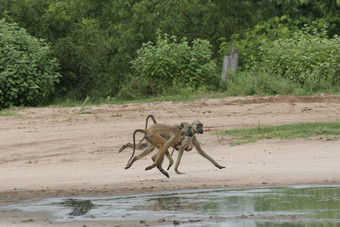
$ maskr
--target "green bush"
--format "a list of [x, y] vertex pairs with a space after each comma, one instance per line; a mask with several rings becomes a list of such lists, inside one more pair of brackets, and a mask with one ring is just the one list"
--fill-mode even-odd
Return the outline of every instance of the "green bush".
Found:
[[234, 35], [231, 43], [223, 42], [220, 50], [223, 54], [232, 44], [240, 51], [240, 66], [236, 75], [231, 75], [231, 80], [226, 85], [229, 93], [237, 95], [238, 93], [249, 95], [255, 94], [262, 95], [268, 95], [292, 93], [301, 94], [310, 94], [316, 92], [336, 92], [340, 90], [340, 39], [338, 35], [330, 39], [327, 35], [327, 24], [320, 20], [305, 26], [299, 29], [299, 21], [289, 19], [286, 15], [279, 18], [277, 17], [257, 25], [251, 30], [245, 32], [243, 36]]
[[271, 18], [270, 20], [261, 22], [256, 25], [252, 28], [240, 34], [235, 33], [231, 37], [231, 39], [228, 43], [225, 38], [221, 39], [222, 43], [221, 44], [219, 53], [223, 56], [225, 55], [229, 55], [230, 51], [230, 46], [232, 45], [238, 50], [240, 55], [239, 60], [239, 69], [243, 71], [248, 71], [262, 62], [262, 57], [261, 53], [259, 49], [263, 44], [267, 43], [271, 43], [275, 40], [281, 38], [286, 38], [290, 37], [292, 33], [298, 29], [297, 24], [300, 22], [292, 20], [289, 16], [283, 15], [285, 16]]
[[49, 48], [44, 42], [29, 35], [25, 30], [20, 28], [15, 24], [10, 24], [0, 19], [0, 108], [4, 108], [15, 105], [37, 105], [47, 99], [53, 92], [55, 83], [57, 83], [60, 75], [55, 71], [58, 66], [57, 60], [50, 58]]
[[272, 42], [263, 43], [260, 48], [262, 63], [258, 65], [260, 69], [264, 68], [271, 71], [275, 74], [278, 74], [285, 78], [295, 81], [303, 85], [308, 84], [314, 81], [318, 83], [325, 81], [334, 86], [340, 85], [340, 39], [337, 35], [333, 38], [328, 38], [325, 30], [319, 32], [307, 29], [293, 33], [292, 38], [282, 38], [275, 40]]
[[174, 35], [171, 37], [158, 35], [156, 44], [149, 42], [145, 44], [138, 52], [138, 58], [131, 62], [135, 72], [128, 84], [122, 88], [119, 96], [130, 98], [137, 95], [142, 97], [157, 96], [167, 93], [172, 93], [168, 90], [176, 89], [176, 87], [189, 87], [194, 90], [204, 86], [210, 88], [218, 86], [219, 77], [216, 73], [216, 64], [211, 60], [212, 54], [211, 46], [208, 41], [197, 39], [193, 41], [190, 46], [186, 39], [182, 39], [179, 43]]

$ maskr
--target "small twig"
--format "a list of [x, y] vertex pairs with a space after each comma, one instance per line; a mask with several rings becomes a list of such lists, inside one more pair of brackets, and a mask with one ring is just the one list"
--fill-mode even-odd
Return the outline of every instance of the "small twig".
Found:
[[87, 102], [89, 99], [89, 97], [87, 97], [83, 103], [79, 111], [78, 110], [78, 114], [87, 114], [91, 113], [90, 108], [86, 107], [85, 106]]

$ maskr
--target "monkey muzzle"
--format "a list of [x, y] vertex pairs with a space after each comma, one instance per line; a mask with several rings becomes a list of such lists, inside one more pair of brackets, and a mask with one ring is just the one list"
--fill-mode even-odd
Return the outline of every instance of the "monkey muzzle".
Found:
[[198, 134], [203, 134], [203, 129], [199, 129], [195, 132]]

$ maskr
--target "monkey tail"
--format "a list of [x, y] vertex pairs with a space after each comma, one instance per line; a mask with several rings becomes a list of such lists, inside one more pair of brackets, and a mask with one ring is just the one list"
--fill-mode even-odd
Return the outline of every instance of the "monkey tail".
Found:
[[[152, 119], [154, 124], [158, 123], [157, 122], [152, 114], [151, 114], [147, 116], [146, 121], [145, 129], [147, 129], [148, 125], [149, 118], [151, 118]], [[138, 145], [142, 143], [144, 141], [144, 137], [138, 144]]]
[[135, 136], [137, 132], [147, 133], [146, 132], [146, 130], [142, 129], [136, 129], [133, 134], [133, 146], [134, 144], [133, 148], [133, 152], [128, 162], [130, 162], [133, 157], [134, 157], [136, 146]]
[[148, 121], [150, 117], [152, 119], [154, 124], [158, 123], [157, 122], [154, 117], [154, 116], [150, 114], [150, 115], [147, 116], [146, 121], [145, 129], [147, 129], [148, 125]]

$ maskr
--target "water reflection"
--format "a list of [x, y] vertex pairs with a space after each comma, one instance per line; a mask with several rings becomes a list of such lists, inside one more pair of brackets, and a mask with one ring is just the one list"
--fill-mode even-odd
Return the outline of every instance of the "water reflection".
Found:
[[72, 211], [67, 215], [72, 216], [79, 216], [84, 215], [92, 209], [95, 207], [91, 201], [91, 200], [70, 199], [67, 199], [62, 202], [55, 204], [58, 205], [63, 205], [72, 209]]
[[49, 211], [53, 213], [57, 222], [76, 220], [90, 220], [94, 218], [101, 220], [126, 221], [131, 220], [178, 220], [182, 226], [289, 226], [297, 226], [340, 226], [340, 186], [294, 186], [292, 187], [275, 187], [231, 189], [184, 191], [156, 194], [145, 194], [130, 196], [111, 197], [99, 198], [55, 199], [45, 200], [38, 203], [19, 205], [15, 209], [26, 211]]

